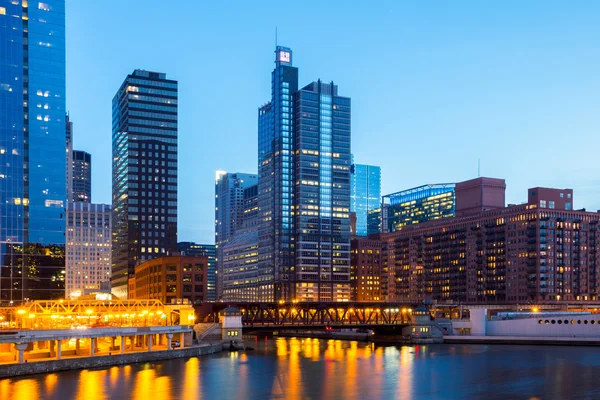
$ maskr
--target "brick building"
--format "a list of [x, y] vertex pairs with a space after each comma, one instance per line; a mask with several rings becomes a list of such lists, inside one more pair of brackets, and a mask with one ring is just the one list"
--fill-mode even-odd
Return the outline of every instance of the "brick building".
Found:
[[[599, 300], [600, 276], [597, 259], [600, 213], [573, 210], [573, 194], [571, 189], [534, 188], [529, 190], [527, 204], [499, 208], [498, 200], [493, 200], [477, 189], [470, 191], [472, 199], [483, 199], [480, 204], [460, 202], [460, 188], [457, 184], [457, 215], [465, 215], [407, 227], [398, 232], [380, 235], [384, 258], [383, 269], [387, 275], [385, 296], [389, 300], [407, 300], [418, 301], [429, 299], [444, 302], [475, 304], [529, 304], [559, 302], [582, 302]], [[503, 197], [503, 182], [489, 182], [496, 198]], [[481, 207], [488, 210], [475, 212], [474, 207]]]
[[380, 240], [376, 240], [365, 238], [356, 238], [351, 241], [351, 301], [379, 301], [384, 300], [382, 293], [382, 284], [381, 280], [382, 272], [382, 252], [383, 242]]
[[207, 300], [208, 266], [208, 257], [172, 256], [168, 256], [149, 260], [135, 267], [135, 276], [130, 278], [128, 282], [128, 299], [157, 299], [166, 304], [175, 299], [189, 299], [194, 305]]

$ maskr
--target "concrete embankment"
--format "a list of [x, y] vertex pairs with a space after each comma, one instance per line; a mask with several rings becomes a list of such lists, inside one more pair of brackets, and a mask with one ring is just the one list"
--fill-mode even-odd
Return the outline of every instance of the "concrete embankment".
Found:
[[548, 345], [571, 346], [600, 346], [600, 338], [582, 337], [537, 337], [515, 336], [444, 336], [444, 344], [495, 344], [518, 345]]
[[219, 343], [196, 346], [180, 349], [152, 351], [153, 352], [140, 352], [112, 355], [100, 355], [92, 357], [81, 357], [67, 358], [59, 360], [54, 360], [31, 362], [20, 364], [8, 364], [0, 365], [0, 379], [17, 376], [72, 370], [99, 368], [118, 365], [124, 365], [144, 362], [159, 361], [180, 358], [187, 358], [216, 353], [223, 350], [223, 345]]

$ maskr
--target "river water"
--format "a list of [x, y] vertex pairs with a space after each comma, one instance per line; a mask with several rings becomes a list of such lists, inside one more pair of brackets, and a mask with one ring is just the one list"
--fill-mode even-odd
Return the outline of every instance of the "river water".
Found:
[[378, 347], [371, 344], [333, 340], [279, 338], [247, 342], [256, 350], [245, 352], [225, 352], [203, 357], [107, 368], [96, 370], [70, 371], [0, 381], [0, 399], [20, 400], [37, 399], [78, 399], [85, 400], [108, 399], [137, 399], [144, 400], [187, 399], [418, 399], [600, 399], [600, 349], [588, 347], [481, 345], [435, 345]]

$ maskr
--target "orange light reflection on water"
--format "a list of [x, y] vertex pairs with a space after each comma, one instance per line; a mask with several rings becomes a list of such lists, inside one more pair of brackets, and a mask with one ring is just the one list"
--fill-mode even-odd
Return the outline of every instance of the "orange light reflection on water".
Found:
[[105, 391], [104, 379], [107, 373], [106, 370], [91, 371], [89, 370], [82, 370], [79, 375], [79, 384], [76, 399], [79, 400], [102, 400], [107, 398]]
[[22, 399], [38, 399], [41, 397], [40, 395], [38, 382], [32, 379], [26, 379], [17, 381], [9, 385], [9, 394], [12, 388], [12, 393], [6, 398], [9, 399], [21, 400]]
[[199, 368], [200, 360], [196, 357], [188, 359], [185, 363], [185, 367], [183, 387], [185, 388], [184, 393], [188, 395], [188, 398], [193, 398], [199, 394], [197, 393], [201, 393], [201, 389], [199, 372]]
[[[54, 391], [58, 380], [58, 376], [56, 374], [52, 373], [47, 375], [46, 376], [44, 380], [44, 390], [46, 395], [50, 395], [54, 394]], [[0, 399], [4, 398], [0, 395]]]

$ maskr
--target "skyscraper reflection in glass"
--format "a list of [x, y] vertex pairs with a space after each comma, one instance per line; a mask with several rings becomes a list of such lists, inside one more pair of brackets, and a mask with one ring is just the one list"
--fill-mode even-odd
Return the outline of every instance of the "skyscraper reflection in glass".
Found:
[[65, 37], [65, 0], [48, 0], [32, 3], [17, 0], [0, 2], [0, 261], [0, 300], [14, 301], [58, 298], [64, 296], [64, 267], [66, 184]]

